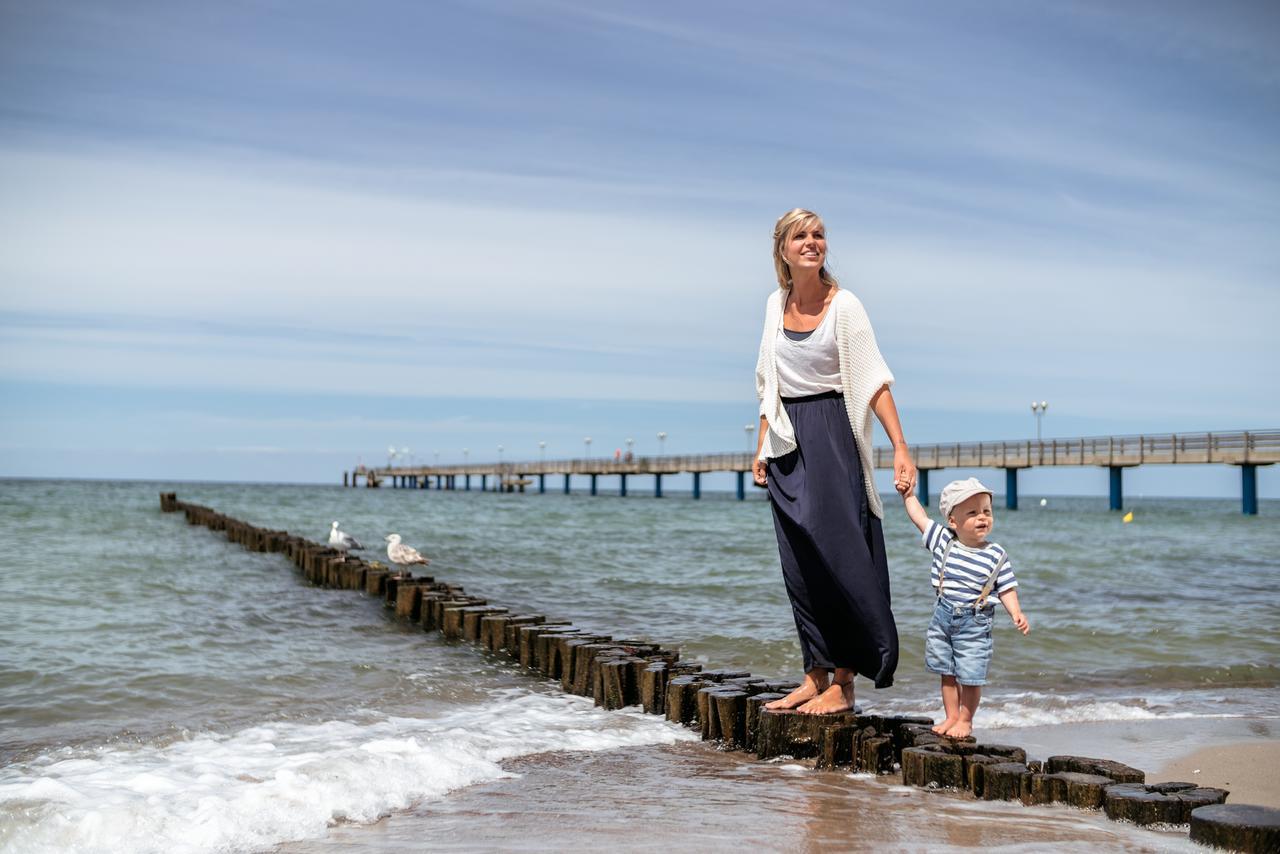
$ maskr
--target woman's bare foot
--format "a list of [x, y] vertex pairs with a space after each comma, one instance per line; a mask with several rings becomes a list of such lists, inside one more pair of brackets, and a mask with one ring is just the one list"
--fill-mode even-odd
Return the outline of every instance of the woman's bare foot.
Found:
[[930, 728], [935, 734], [942, 735], [958, 722], [958, 718], [947, 718], [942, 722]]
[[964, 738], [969, 737], [972, 733], [972, 725], [970, 721], [958, 720], [951, 727], [939, 734], [952, 738]]
[[813, 699], [799, 707], [797, 711], [806, 714], [829, 714], [852, 710], [854, 706], [854, 690], [852, 681], [834, 683]]
[[825, 671], [814, 671], [822, 675], [806, 674], [799, 687], [789, 693], [786, 697], [763, 704], [764, 708], [770, 710], [787, 710], [794, 709], [817, 698], [828, 687], [826, 673]]

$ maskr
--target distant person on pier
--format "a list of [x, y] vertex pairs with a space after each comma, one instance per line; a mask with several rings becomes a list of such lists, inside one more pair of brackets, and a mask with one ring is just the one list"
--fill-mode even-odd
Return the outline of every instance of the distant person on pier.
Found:
[[884, 511], [872, 477], [872, 413], [878, 418], [894, 448], [894, 480], [901, 490], [914, 485], [916, 470], [904, 438], [890, 387], [894, 378], [882, 357], [864, 307], [827, 269], [827, 243], [823, 220], [811, 211], [796, 208], [778, 219], [773, 236], [773, 258], [779, 288], [768, 297], [756, 373], [761, 412], [753, 480], [768, 488], [785, 583], [799, 636], [805, 673], [800, 688], [766, 706], [817, 714], [853, 709], [855, 675], [862, 674], [878, 688], [891, 686], [898, 661], [898, 636], [890, 600], [890, 588], [881, 519]]

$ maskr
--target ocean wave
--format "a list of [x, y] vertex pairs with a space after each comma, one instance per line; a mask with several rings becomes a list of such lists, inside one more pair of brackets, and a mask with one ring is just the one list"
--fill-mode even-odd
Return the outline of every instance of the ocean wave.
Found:
[[371, 713], [366, 720], [262, 724], [230, 734], [200, 733], [165, 745], [102, 746], [89, 750], [61, 749], [0, 770], [0, 852], [165, 852], [169, 854], [263, 849], [287, 840], [320, 837], [329, 825], [341, 822], [364, 823], [469, 785], [510, 776], [499, 764], [504, 759], [552, 751], [597, 751], [629, 746], [670, 743], [695, 737], [686, 730], [641, 713], [603, 713], [583, 698], [510, 689], [496, 692], [489, 703], [435, 718], [388, 717]]
[[[1226, 718], [1256, 715], [1272, 716], [1280, 713], [1275, 697], [1269, 692], [1257, 692], [1257, 696], [1246, 697], [1235, 691], [1230, 699], [1218, 692], [1152, 692], [1143, 697], [1109, 697], [1076, 693], [1050, 693], [1034, 691], [1003, 693], [985, 692], [977, 719], [983, 729], [997, 729], [1080, 723], [1199, 718]], [[940, 700], [924, 700], [878, 703], [866, 711], [884, 714], [905, 714], [941, 717]]]

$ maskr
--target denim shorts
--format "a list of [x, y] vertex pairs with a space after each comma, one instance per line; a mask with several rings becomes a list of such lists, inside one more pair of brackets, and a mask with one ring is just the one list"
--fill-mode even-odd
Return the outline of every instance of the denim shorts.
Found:
[[994, 605], [989, 605], [977, 611], [971, 606], [957, 605], [944, 598], [939, 598], [926, 637], [925, 657], [927, 670], [938, 674], [954, 676], [960, 685], [971, 686], [985, 685], [993, 650], [992, 631]]

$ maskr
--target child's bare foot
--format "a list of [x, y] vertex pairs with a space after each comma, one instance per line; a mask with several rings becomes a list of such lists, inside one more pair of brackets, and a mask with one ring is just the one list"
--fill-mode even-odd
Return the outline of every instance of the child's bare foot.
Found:
[[958, 722], [958, 718], [952, 718], [948, 717], [938, 724], [930, 728], [935, 734], [942, 735]]
[[968, 738], [972, 733], [972, 725], [970, 721], [958, 720], [950, 728], [939, 734], [952, 738]]
[[816, 697], [799, 707], [797, 711], [806, 714], [826, 714], [842, 712], [852, 710], [854, 706], [854, 691], [852, 682], [834, 683]]
[[813, 700], [821, 694], [827, 687], [825, 678], [820, 682], [807, 675], [800, 686], [783, 698], [765, 703], [764, 708], [770, 710], [787, 710], [794, 709]]

